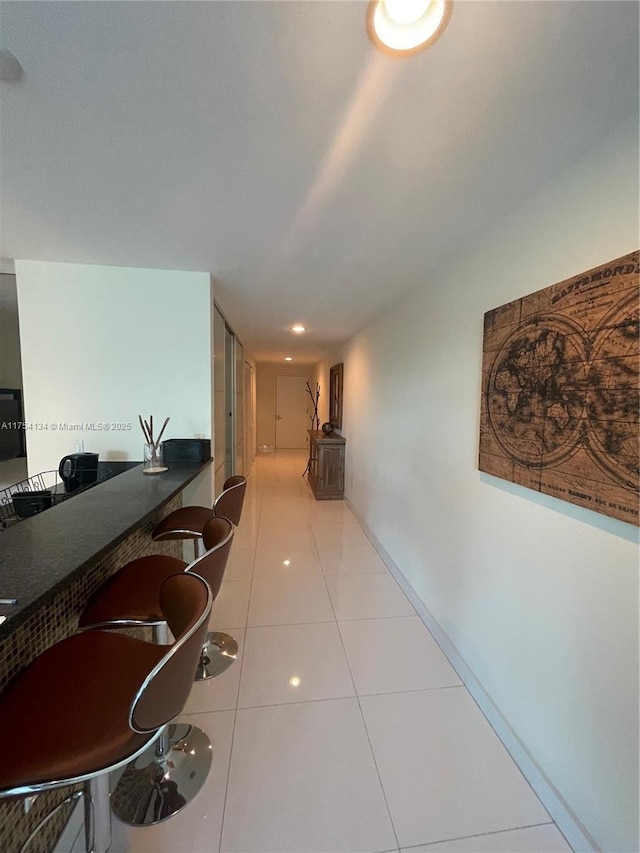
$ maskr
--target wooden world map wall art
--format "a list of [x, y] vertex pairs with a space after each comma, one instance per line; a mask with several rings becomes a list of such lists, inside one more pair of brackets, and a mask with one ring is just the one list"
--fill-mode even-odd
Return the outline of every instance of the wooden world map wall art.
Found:
[[635, 252], [493, 310], [485, 313], [479, 463], [480, 470], [535, 490], [638, 525], [640, 452], [639, 447], [639, 310], [640, 252]]

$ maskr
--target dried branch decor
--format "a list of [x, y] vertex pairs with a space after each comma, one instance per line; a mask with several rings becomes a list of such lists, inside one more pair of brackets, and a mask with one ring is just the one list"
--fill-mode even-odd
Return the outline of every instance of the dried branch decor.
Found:
[[311, 415], [311, 430], [318, 430], [320, 427], [320, 421], [318, 413], [318, 403], [320, 395], [320, 385], [316, 382], [315, 395], [314, 395], [308, 381], [306, 384], [306, 389], [311, 398], [313, 408], [313, 412]]
[[[319, 383], [316, 382], [315, 391], [315, 395], [312, 390], [308, 381], [306, 384], [306, 389], [311, 399], [313, 407], [313, 411], [310, 416], [311, 422], [311, 430], [320, 430], [320, 420], [318, 412], [318, 403], [321, 392]], [[304, 477], [309, 471], [311, 463], [311, 458], [309, 458], [307, 465], [302, 475]], [[310, 453], [311, 451], [311, 444], [310, 446]]]

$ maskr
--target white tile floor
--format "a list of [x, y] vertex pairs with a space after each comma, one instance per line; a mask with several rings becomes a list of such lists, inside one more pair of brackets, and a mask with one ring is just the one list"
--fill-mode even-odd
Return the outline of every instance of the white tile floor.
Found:
[[204, 790], [178, 816], [150, 829], [130, 829], [114, 818], [112, 853], [278, 853], [420, 851], [460, 853], [559, 853], [570, 849], [343, 502], [315, 502], [302, 475], [307, 460], [298, 451], [259, 456], [250, 480], [243, 517], [211, 624], [236, 636], [241, 648], [239, 659], [223, 676], [195, 685], [184, 713], [211, 736], [215, 758]]

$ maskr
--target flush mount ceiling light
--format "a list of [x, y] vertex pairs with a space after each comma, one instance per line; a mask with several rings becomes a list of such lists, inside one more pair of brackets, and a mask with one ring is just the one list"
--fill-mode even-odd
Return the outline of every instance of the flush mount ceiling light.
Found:
[[284, 360], [288, 362], [291, 362], [293, 360], [292, 357], [285, 357]]
[[410, 55], [422, 50], [434, 43], [444, 30], [450, 17], [452, 4], [451, 0], [371, 0], [367, 12], [367, 27], [370, 38], [379, 49], [388, 54], [398, 56]]
[[291, 331], [298, 334], [302, 333], [306, 331], [306, 327], [300, 324], [296, 324], [291, 327]]
[[13, 83], [20, 79], [23, 73], [21, 65], [12, 53], [3, 47], [0, 51], [0, 80], [10, 83]]

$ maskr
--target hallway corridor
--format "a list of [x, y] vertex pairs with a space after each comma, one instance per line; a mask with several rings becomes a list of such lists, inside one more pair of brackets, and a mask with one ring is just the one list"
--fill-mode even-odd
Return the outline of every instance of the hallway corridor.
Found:
[[152, 828], [132, 830], [113, 819], [113, 853], [294, 853], [412, 851], [505, 851], [509, 853], [559, 853], [570, 849], [343, 502], [316, 502], [301, 474], [306, 462], [304, 451], [259, 455], [251, 475], [241, 524], [237, 531], [222, 589], [214, 606], [211, 624], [232, 634], [241, 646], [239, 659], [223, 676], [195, 685], [186, 710], [189, 719], [208, 732], [213, 745], [213, 763], [208, 782], [193, 803], [171, 820]]

